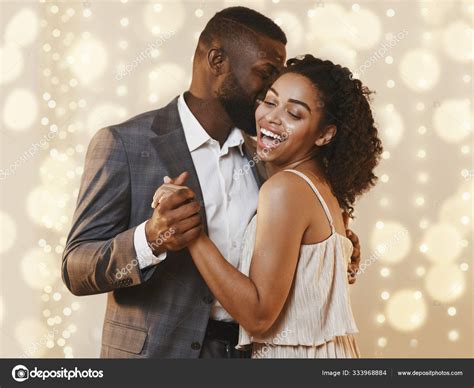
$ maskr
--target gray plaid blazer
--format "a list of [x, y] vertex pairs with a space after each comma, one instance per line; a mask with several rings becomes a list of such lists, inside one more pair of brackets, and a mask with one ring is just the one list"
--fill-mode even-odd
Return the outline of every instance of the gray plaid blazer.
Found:
[[[168, 258], [158, 265], [141, 271], [138, 266], [134, 245], [135, 227], [152, 216], [150, 204], [156, 188], [162, 184], [164, 176], [177, 176], [184, 171], [188, 171], [190, 176], [187, 182], [203, 205], [202, 192], [180, 121], [176, 98], [164, 108], [144, 113], [130, 119], [126, 122], [101, 129], [92, 139], [88, 148], [82, 180], [71, 230], [68, 237], [62, 261], [62, 275], [64, 283], [74, 295], [108, 294], [102, 339], [101, 358], [198, 358], [214, 298], [198, 272], [187, 249], [176, 252], [168, 252]], [[255, 154], [254, 140], [245, 135], [244, 151], [250, 160]], [[264, 178], [264, 169], [261, 162], [251, 169], [260, 188]], [[206, 220], [204, 206], [202, 206], [202, 217]]]

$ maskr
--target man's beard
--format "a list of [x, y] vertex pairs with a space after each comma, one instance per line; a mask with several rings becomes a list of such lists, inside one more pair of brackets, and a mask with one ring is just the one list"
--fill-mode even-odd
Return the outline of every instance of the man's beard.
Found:
[[252, 136], [256, 136], [256, 125], [255, 116], [256, 102], [254, 98], [248, 95], [247, 91], [241, 86], [233, 73], [229, 73], [218, 92], [218, 98], [223, 107], [235, 126]]

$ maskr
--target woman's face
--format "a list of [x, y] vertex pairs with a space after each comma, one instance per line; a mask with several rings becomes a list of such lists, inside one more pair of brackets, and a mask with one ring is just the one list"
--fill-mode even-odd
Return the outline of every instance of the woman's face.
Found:
[[267, 162], [272, 162], [276, 164], [289, 164], [303, 159], [314, 151], [315, 144], [320, 145], [322, 134], [326, 131], [318, 131], [323, 112], [323, 105], [316, 87], [304, 76], [294, 73], [286, 73], [277, 79], [267, 93], [264, 100], [260, 104], [256, 111], [257, 133], [257, 152], [260, 159]]

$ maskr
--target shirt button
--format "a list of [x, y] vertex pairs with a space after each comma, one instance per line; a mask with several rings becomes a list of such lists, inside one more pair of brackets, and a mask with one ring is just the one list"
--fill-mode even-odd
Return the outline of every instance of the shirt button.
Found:
[[191, 348], [194, 350], [199, 350], [201, 348], [201, 344], [198, 342], [194, 342], [191, 344]]
[[234, 240], [232, 243], [232, 247], [235, 248], [237, 247], [237, 244]]

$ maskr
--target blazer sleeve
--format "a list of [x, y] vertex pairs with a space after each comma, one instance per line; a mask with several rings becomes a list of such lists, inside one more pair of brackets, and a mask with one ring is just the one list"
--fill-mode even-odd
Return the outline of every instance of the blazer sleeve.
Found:
[[91, 140], [86, 155], [85, 166], [71, 229], [67, 241], [62, 260], [62, 278], [68, 289], [75, 295], [89, 295], [108, 292], [118, 288], [128, 287], [142, 283], [150, 277], [153, 271], [142, 272], [139, 267], [134, 244], [135, 227], [129, 229], [131, 189], [130, 169], [125, 148], [120, 137], [113, 128], [102, 128]]

